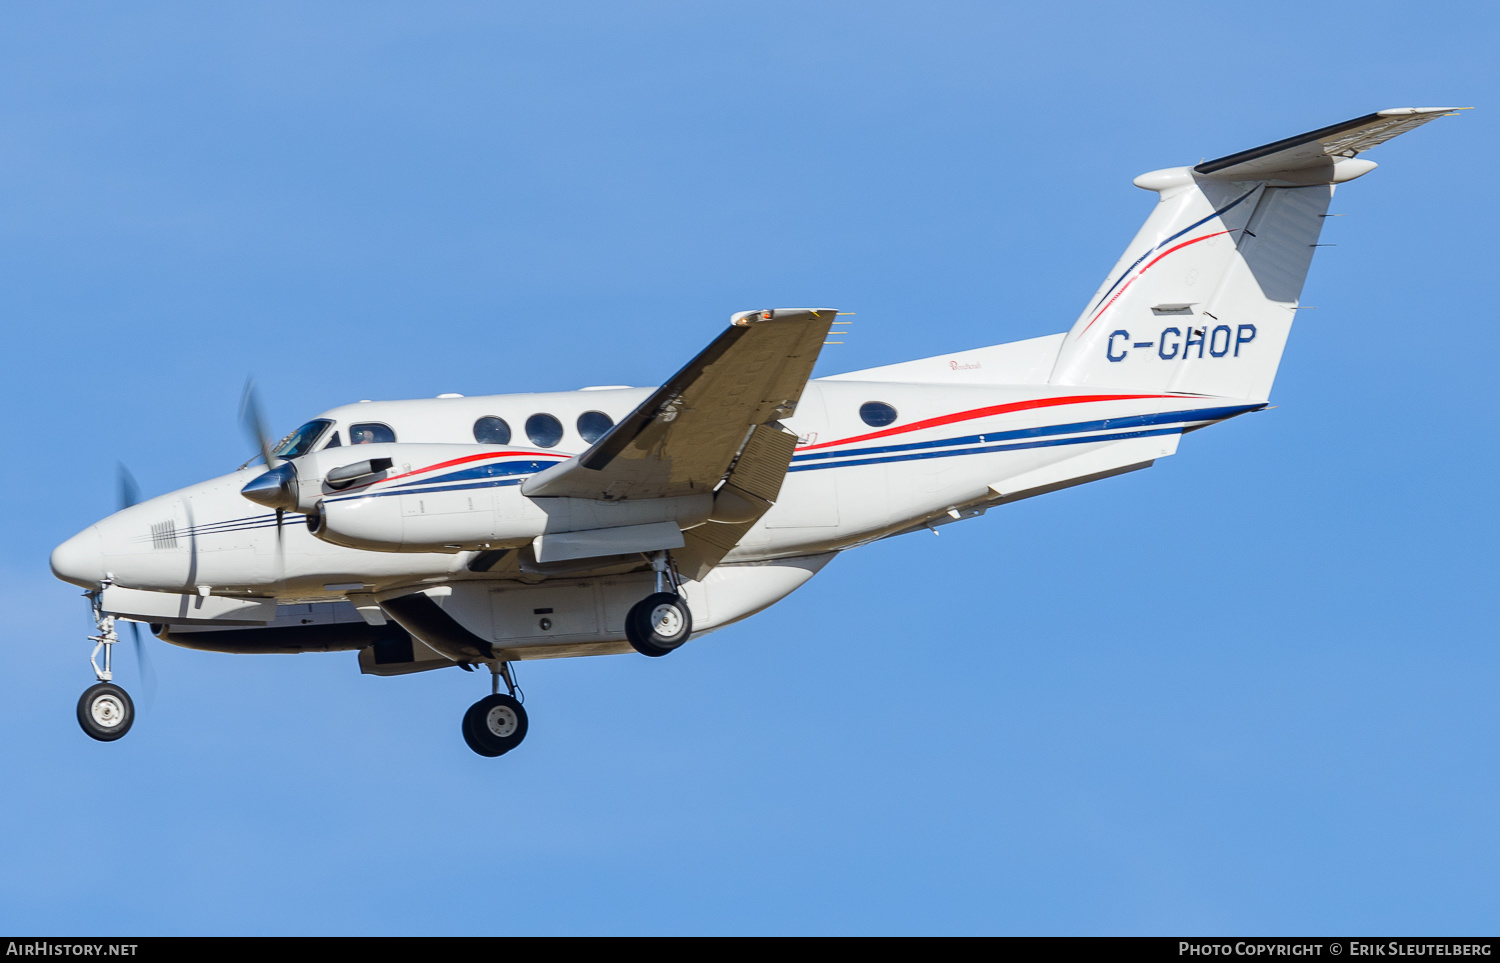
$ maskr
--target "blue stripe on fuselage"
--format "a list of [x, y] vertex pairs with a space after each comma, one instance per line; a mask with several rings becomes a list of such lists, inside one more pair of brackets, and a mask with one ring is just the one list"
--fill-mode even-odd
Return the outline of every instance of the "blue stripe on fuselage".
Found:
[[1221, 420], [1265, 407], [1263, 403], [1121, 417], [1085, 422], [1046, 426], [1002, 432], [993, 432], [941, 440], [831, 452], [822, 452], [794, 455], [793, 465], [816, 460], [838, 459], [895, 452], [998, 442], [1063, 434], [1071, 434], [1196, 421], [1210, 421]]
[[485, 464], [429, 478], [407, 482], [394, 488], [401, 490], [411, 490], [412, 486], [437, 484], [446, 482], [534, 473], [557, 463], [532, 460]]
[[856, 460], [790, 466], [787, 473], [925, 459], [950, 457], [995, 452], [1003, 452], [1034, 448], [1050, 447], [1175, 434], [1181, 433], [1184, 429], [1180, 427], [1167, 428], [1142, 431], [1092, 435], [1037, 441], [1006, 445], [986, 445], [978, 447], [909, 452], [905, 454], [871, 458], [863, 457]]

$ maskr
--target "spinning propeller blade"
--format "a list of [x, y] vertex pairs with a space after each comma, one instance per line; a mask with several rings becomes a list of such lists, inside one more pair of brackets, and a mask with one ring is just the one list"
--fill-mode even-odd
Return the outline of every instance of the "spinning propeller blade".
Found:
[[267, 430], [263, 411], [253, 379], [247, 379], [242, 396], [240, 415], [242, 425], [254, 444], [257, 446], [268, 469], [275, 469], [282, 461], [273, 454], [274, 440]]
[[[259, 449], [268, 471], [241, 490], [245, 496], [275, 509], [278, 556], [284, 556], [283, 526], [287, 498], [295, 499], [295, 467], [274, 455], [274, 442], [267, 429], [263, 410], [253, 378], [247, 378], [242, 396], [240, 415], [242, 426]], [[284, 557], [280, 563], [284, 569]]]
[[140, 501], [140, 492], [138, 484], [129, 470], [123, 463], [117, 463], [117, 483], [119, 499], [119, 510], [127, 509]]
[[142, 641], [139, 622], [128, 621], [136, 660], [147, 703], [153, 701], [157, 682], [155, 672]]

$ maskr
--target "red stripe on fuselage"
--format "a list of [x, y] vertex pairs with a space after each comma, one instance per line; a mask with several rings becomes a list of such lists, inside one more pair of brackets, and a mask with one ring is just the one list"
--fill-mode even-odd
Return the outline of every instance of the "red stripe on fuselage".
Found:
[[798, 448], [798, 453], [829, 447], [859, 442], [971, 420], [1019, 411], [1065, 405], [1121, 400], [1176, 398], [1181, 396], [1158, 394], [1112, 394], [1108, 395], [1076, 395], [1037, 399], [979, 408], [923, 420], [906, 425]]
[[344, 494], [370, 485], [379, 484], [436, 470], [487, 459], [520, 456], [558, 459], [565, 460], [571, 456], [554, 455], [535, 452], [513, 451], [491, 452], [466, 456], [435, 464], [347, 489], [339, 494]]

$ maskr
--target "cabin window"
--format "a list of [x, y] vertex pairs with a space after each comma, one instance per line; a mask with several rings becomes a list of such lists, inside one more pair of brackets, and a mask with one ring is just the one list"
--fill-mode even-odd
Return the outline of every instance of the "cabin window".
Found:
[[379, 423], [360, 423], [349, 426], [350, 443], [354, 445], [378, 443], [393, 443], [397, 440], [394, 431], [386, 425]]
[[481, 444], [506, 445], [510, 443], [512, 435], [511, 428], [504, 419], [496, 416], [484, 416], [475, 421], [473, 428], [473, 434], [476, 441]]
[[861, 405], [859, 412], [861, 420], [866, 424], [872, 427], [882, 427], [892, 424], [898, 417], [896, 409], [886, 402], [870, 401]]
[[323, 433], [333, 422], [319, 419], [304, 424], [287, 437], [273, 453], [282, 458], [294, 458], [310, 451]]
[[588, 411], [579, 416], [577, 420], [577, 428], [580, 435], [586, 442], [592, 444], [604, 435], [614, 424], [613, 419], [607, 414], [597, 411]]
[[528, 437], [535, 446], [543, 448], [550, 448], [555, 446], [561, 441], [563, 434], [563, 428], [561, 423], [555, 416], [545, 413], [539, 413], [531, 416], [526, 420], [525, 428]]
[[341, 443], [339, 432], [335, 430], [328, 443], [324, 446], [324, 450], [330, 449], [335, 447], [339, 447]]

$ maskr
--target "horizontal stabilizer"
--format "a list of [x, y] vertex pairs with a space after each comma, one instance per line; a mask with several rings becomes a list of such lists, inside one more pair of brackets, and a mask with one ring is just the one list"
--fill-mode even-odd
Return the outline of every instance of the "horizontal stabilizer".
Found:
[[1387, 109], [1272, 143], [1201, 163], [1193, 168], [1196, 173], [1237, 180], [1255, 179], [1273, 173], [1328, 166], [1337, 158], [1349, 158], [1442, 116], [1450, 115], [1460, 108], [1430, 108]]

